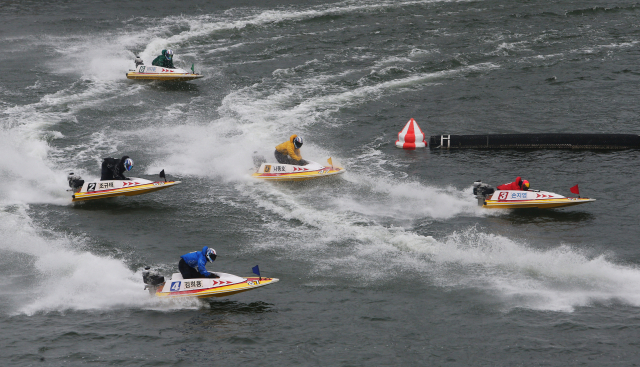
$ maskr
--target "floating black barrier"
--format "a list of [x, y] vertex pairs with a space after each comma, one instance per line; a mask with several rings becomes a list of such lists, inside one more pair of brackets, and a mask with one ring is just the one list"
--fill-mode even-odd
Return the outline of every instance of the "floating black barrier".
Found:
[[550, 134], [504, 134], [482, 135], [435, 135], [430, 137], [429, 145], [431, 149], [473, 149], [636, 149], [640, 148], [640, 136], [632, 134]]

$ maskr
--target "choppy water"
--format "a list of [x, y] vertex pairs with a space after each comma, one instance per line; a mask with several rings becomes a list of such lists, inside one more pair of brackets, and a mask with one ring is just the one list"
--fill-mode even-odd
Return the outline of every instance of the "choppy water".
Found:
[[[640, 152], [540, 151], [402, 151], [393, 147], [397, 132], [413, 116], [427, 134], [456, 133], [597, 132], [640, 133], [638, 123], [640, 6], [632, 2], [556, 1], [351, 1], [230, 2], [226, 4], [158, 1], [65, 2], [5, 1], [0, 5], [0, 57], [4, 72], [0, 78], [0, 358], [7, 365], [195, 365], [507, 365], [631, 365], [638, 360], [640, 286], [637, 173], [640, 166]], [[282, 279], [272, 286], [220, 300], [167, 302], [149, 298], [140, 281], [145, 263], [169, 273], [176, 270], [179, 255], [210, 245], [220, 253], [213, 269], [246, 276], [257, 263], [265, 275]], [[71, 205], [65, 177], [71, 171], [96, 179], [102, 157], [132, 155], [135, 176], [152, 178], [161, 168], [183, 185], [154, 194]], [[253, 151], [270, 155], [273, 147], [295, 132], [305, 137], [304, 158], [321, 161], [331, 156], [349, 170], [342, 178], [298, 185], [274, 185], [250, 180]], [[593, 204], [559, 210], [528, 212], [489, 212], [478, 209], [470, 191], [475, 178], [499, 185], [520, 175], [528, 178], [533, 187], [565, 194], [578, 182], [584, 195], [599, 199]], [[148, 63], [167, 46], [175, 50], [177, 63], [203, 73], [205, 78], [180, 86], [129, 81], [124, 76], [137, 53]]]

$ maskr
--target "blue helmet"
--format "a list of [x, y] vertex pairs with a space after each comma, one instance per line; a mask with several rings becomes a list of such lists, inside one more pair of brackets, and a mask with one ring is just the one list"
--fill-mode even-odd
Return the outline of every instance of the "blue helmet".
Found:
[[206, 257], [209, 262], [214, 262], [217, 256], [217, 255], [215, 250], [211, 248], [208, 248], [206, 253]]
[[169, 60], [171, 60], [174, 53], [173, 50], [169, 49], [165, 51], [165, 57]]
[[295, 147], [295, 148], [299, 148], [303, 145], [303, 141], [301, 137], [296, 137], [293, 142]]
[[133, 165], [133, 160], [129, 158], [127, 158], [124, 162], [124, 167], [126, 171], [130, 171], [132, 169]]

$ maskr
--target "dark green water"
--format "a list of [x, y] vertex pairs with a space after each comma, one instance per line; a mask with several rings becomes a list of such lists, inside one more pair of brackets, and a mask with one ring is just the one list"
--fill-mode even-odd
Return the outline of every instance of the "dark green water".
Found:
[[[171, 365], [356, 366], [403, 365], [502, 366], [637, 365], [640, 287], [637, 171], [640, 167], [639, 151], [403, 151], [394, 147], [398, 131], [413, 117], [427, 134], [571, 132], [640, 133], [638, 121], [640, 6], [632, 2], [438, 1], [359, 1], [142, 2], [138, 1], [78, 2], [5, 1], [0, 4], [0, 58], [4, 69], [0, 89], [0, 356], [5, 365]], [[168, 274], [176, 270], [180, 254], [211, 246], [220, 254], [211, 269], [247, 277], [257, 263], [264, 275], [281, 279], [277, 284], [221, 300], [169, 302], [153, 299], [142, 289], [141, 270], [147, 263]], [[87, 179], [97, 178], [102, 157], [129, 155], [136, 161], [131, 177], [153, 178], [162, 168], [182, 185], [153, 194], [71, 205], [65, 177], [71, 170]], [[569, 195], [569, 187], [579, 183], [582, 195], [597, 198], [595, 203], [560, 210], [491, 212], [478, 209], [470, 185], [477, 178], [496, 185], [511, 181], [522, 175], [536, 188]], [[304, 137], [303, 157], [320, 162], [331, 156], [349, 170], [345, 175], [324, 181], [276, 185], [250, 179], [254, 150], [270, 157], [273, 147], [295, 133]], [[204, 74], [205, 78], [182, 85], [136, 82], [124, 78], [137, 54], [148, 64], [163, 48], [173, 48], [177, 64]]]

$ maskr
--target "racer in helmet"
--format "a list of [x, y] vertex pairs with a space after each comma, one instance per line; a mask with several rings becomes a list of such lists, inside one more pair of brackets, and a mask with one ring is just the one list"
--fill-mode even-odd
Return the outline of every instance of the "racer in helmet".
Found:
[[125, 171], [130, 171], [133, 166], [133, 160], [128, 156], [124, 156], [120, 159], [116, 158], [104, 158], [102, 163], [101, 172], [101, 180], [129, 180], [129, 178], [125, 177], [124, 174]]
[[152, 61], [152, 65], [156, 66], [160, 66], [164, 68], [175, 68], [172, 58], [173, 58], [173, 51], [169, 49], [170, 50], [162, 50], [162, 54], [157, 57]]
[[512, 190], [525, 191], [529, 190], [530, 186], [529, 182], [526, 180], [522, 180], [521, 177], [517, 177], [515, 181], [513, 182], [497, 186], [496, 188], [499, 190]]
[[217, 255], [215, 249], [204, 246], [202, 250], [182, 255], [178, 265], [180, 273], [182, 274], [183, 279], [206, 278], [219, 278], [219, 276], [206, 270], [206, 263], [215, 261]]
[[294, 134], [290, 137], [289, 141], [283, 143], [278, 145], [274, 153], [276, 159], [279, 163], [284, 164], [298, 165], [303, 166], [309, 163], [302, 158], [300, 152], [300, 148], [303, 144], [302, 138]]
[[293, 141], [294, 146], [296, 149], [300, 149], [303, 144], [303, 141], [301, 137], [295, 137]]

